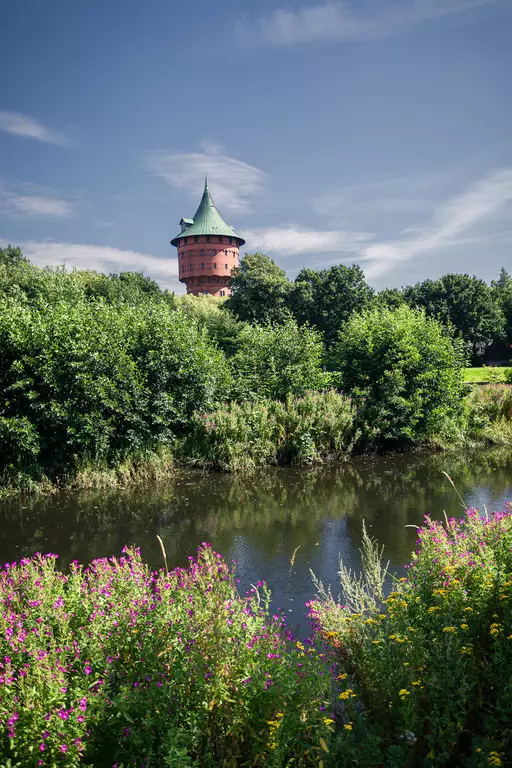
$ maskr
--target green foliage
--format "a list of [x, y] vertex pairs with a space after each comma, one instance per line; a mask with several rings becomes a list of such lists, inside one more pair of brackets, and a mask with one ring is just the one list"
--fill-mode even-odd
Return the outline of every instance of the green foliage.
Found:
[[491, 283], [493, 294], [503, 313], [505, 319], [506, 331], [506, 335], [509, 346], [509, 354], [512, 354], [510, 345], [512, 344], [512, 276], [502, 267], [498, 280]]
[[340, 458], [350, 451], [353, 434], [353, 411], [350, 401], [345, 397], [333, 391], [320, 393], [309, 393], [301, 398], [288, 397], [284, 403], [279, 401], [232, 403], [210, 412], [195, 416], [189, 433], [180, 447], [177, 455], [191, 465], [228, 470], [252, 470], [259, 467], [275, 464], [310, 465], [331, 458]]
[[512, 696], [509, 671], [512, 657], [512, 516], [508, 510], [481, 518], [477, 510], [470, 510], [462, 520], [450, 519], [444, 524], [426, 519], [425, 527], [419, 530], [419, 546], [407, 576], [399, 580], [385, 601], [381, 587], [386, 570], [380, 565], [378, 545], [364, 536], [363, 563], [365, 574], [360, 582], [342, 567], [344, 594], [339, 601], [318, 583], [319, 596], [310, 606], [310, 615], [318, 632], [331, 646], [339, 662], [340, 729], [337, 744], [331, 747], [332, 765], [355, 763], [361, 766], [435, 766], [458, 765], [474, 767], [509, 765], [512, 759], [512, 731], [510, 727]]
[[333, 365], [339, 370], [344, 388], [353, 398], [358, 410], [358, 423], [362, 430], [361, 446], [380, 446], [396, 443], [437, 439], [452, 429], [460, 415], [463, 389], [462, 376], [464, 361], [460, 343], [453, 341], [438, 322], [419, 311], [403, 306], [393, 310], [377, 307], [351, 317], [332, 354]]
[[299, 327], [294, 320], [289, 319], [281, 325], [254, 326], [248, 325], [243, 328], [237, 340], [238, 350], [230, 360], [234, 380], [235, 400], [276, 398], [283, 401], [289, 394], [302, 397], [307, 391], [327, 388], [330, 379], [323, 371], [322, 366], [324, 349], [321, 337], [317, 331], [307, 327]]
[[225, 307], [231, 311], [236, 317], [243, 321], [260, 324], [271, 323], [279, 323], [289, 318], [288, 299], [292, 285], [288, 280], [284, 271], [277, 266], [273, 260], [261, 253], [245, 254], [238, 269], [229, 282], [232, 294], [225, 302]]
[[228, 355], [233, 354], [237, 347], [239, 335], [244, 326], [225, 306], [226, 299], [219, 298], [209, 295], [194, 296], [191, 293], [175, 298], [176, 306], [182, 309], [186, 315], [194, 317], [199, 323], [207, 328], [208, 333], [217, 343], [222, 350]]
[[351, 267], [338, 265], [325, 270], [303, 269], [297, 276], [290, 298], [290, 306], [294, 315], [300, 324], [308, 324], [318, 329], [323, 335], [328, 348], [335, 343], [339, 333], [353, 313], [365, 309], [371, 302], [373, 291], [366, 282], [363, 271], [356, 264]]
[[455, 330], [468, 344], [475, 359], [484, 353], [487, 347], [503, 338], [505, 327], [505, 322], [502, 310], [492, 289], [482, 279], [465, 274], [447, 274], [437, 280], [428, 280], [405, 289], [404, 296], [409, 305], [413, 307], [424, 308], [428, 316], [433, 317]]
[[470, 438], [494, 444], [512, 445], [512, 386], [496, 384], [479, 387], [472, 390], [467, 397], [464, 403], [467, 423], [466, 431]]
[[[63, 302], [30, 307], [20, 299], [0, 298], [0, 346], [3, 364], [0, 373], [0, 416], [4, 421], [0, 467], [5, 472], [13, 463], [13, 451], [19, 462], [30, 446], [38, 445], [37, 463], [41, 471], [55, 478], [74, 473], [87, 464], [103, 467], [163, 446], [172, 446], [175, 436], [182, 434], [196, 408], [209, 408], [225, 397], [230, 387], [229, 371], [225, 360], [196, 322], [162, 303], [114, 306], [100, 301]], [[11, 444], [18, 429], [18, 447], [15, 451]]]
[[94, 271], [76, 270], [67, 271], [65, 267], [49, 268], [40, 268], [30, 263], [23, 255], [20, 249], [9, 246], [4, 249], [0, 248], [0, 295], [23, 297], [30, 303], [52, 303], [56, 301], [67, 301], [71, 302], [100, 297], [111, 303], [129, 302], [136, 303], [160, 299], [172, 305], [173, 301], [172, 295], [161, 290], [156, 282], [140, 273], [125, 272], [108, 276]]
[[277, 767], [318, 765], [321, 739], [327, 745], [333, 737], [323, 711], [329, 704], [330, 680], [315, 647], [305, 649], [286, 628], [284, 619], [269, 613], [269, 589], [261, 582], [243, 599], [238, 594], [233, 570], [205, 544], [185, 569], [151, 573], [137, 551], [128, 551], [123, 557], [97, 560], [85, 569], [74, 562], [65, 575], [56, 570], [54, 555], [40, 556], [7, 566], [0, 574], [0, 758], [4, 765], [32, 768], [42, 758], [44, 765], [91, 765], [102, 768], [118, 765], [157, 768], [164, 766], [202, 766], [208, 768], [262, 764]]

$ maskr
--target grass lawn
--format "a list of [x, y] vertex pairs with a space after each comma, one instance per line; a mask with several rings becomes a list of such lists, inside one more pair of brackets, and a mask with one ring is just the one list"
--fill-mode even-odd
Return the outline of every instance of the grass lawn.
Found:
[[465, 369], [464, 381], [468, 383], [483, 383], [496, 380], [497, 372], [503, 373], [503, 380], [506, 373], [512, 370], [510, 367], [473, 367]]

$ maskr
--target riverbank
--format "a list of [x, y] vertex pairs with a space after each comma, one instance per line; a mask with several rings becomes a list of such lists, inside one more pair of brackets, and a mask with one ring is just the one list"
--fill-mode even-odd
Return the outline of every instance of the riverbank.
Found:
[[168, 446], [120, 462], [112, 467], [90, 464], [76, 472], [51, 480], [19, 471], [11, 476], [4, 473], [3, 485], [0, 489], [0, 499], [20, 495], [56, 493], [61, 490], [82, 490], [121, 489], [140, 484], [166, 482], [183, 472], [196, 471], [223, 471], [246, 474], [271, 466], [294, 466], [307, 468], [335, 461], [346, 461], [357, 456], [408, 451], [456, 451], [494, 446], [512, 446], [512, 388], [508, 385], [488, 385], [474, 388], [466, 396], [458, 420], [443, 424], [443, 429], [435, 439], [391, 442], [385, 450], [372, 448], [366, 425], [360, 421], [356, 407], [351, 399], [332, 390], [321, 393], [309, 393], [302, 398], [288, 398], [284, 403], [279, 401], [248, 402], [240, 405], [232, 403], [211, 411], [193, 415], [187, 435], [178, 441], [172, 451]]
[[186, 567], [168, 571], [166, 549], [161, 550], [164, 566], [152, 573], [136, 550], [126, 550], [120, 558], [100, 558], [84, 569], [75, 561], [64, 574], [57, 570], [56, 555], [38, 556], [5, 565], [0, 574], [0, 745], [2, 757], [21, 768], [65, 763], [110, 768], [113, 764], [152, 768], [164, 765], [243, 766], [337, 766], [354, 760], [362, 767], [405, 765], [506, 765], [511, 758], [512, 740], [507, 726], [511, 703], [507, 671], [512, 661], [512, 517], [509, 509], [481, 518], [470, 510], [464, 519], [425, 523], [409, 570], [390, 594], [384, 594], [385, 573], [376, 544], [363, 535], [365, 577], [359, 582], [343, 570], [343, 606], [317, 583], [318, 598], [309, 605], [315, 636], [298, 641], [281, 614], [269, 611], [269, 589], [258, 581], [245, 596], [238, 593], [236, 570], [204, 543]]

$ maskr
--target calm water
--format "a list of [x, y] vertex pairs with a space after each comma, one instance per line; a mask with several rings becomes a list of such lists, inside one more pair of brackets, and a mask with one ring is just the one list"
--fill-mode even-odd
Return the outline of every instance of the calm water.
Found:
[[[289, 469], [268, 471], [254, 479], [239, 479], [224, 475], [191, 474], [174, 483], [121, 491], [58, 495], [54, 497], [0, 503], [0, 562], [15, 560], [38, 551], [59, 553], [63, 565], [75, 558], [85, 563], [96, 557], [118, 554], [126, 543], [140, 546], [144, 558], [154, 567], [162, 565], [156, 534], [164, 539], [170, 565], [183, 564], [202, 541], [208, 541], [229, 559], [237, 559], [242, 590], [262, 577], [271, 586], [275, 605], [285, 609], [293, 623], [304, 626], [304, 603], [313, 596], [310, 569], [335, 588], [339, 557], [358, 568], [361, 524], [365, 519], [369, 532], [385, 546], [385, 556], [400, 573], [414, 548], [416, 533], [408, 524], [421, 525], [425, 513], [437, 518], [462, 514], [461, 502], [441, 471], [449, 472], [467, 505], [502, 510], [505, 501], [512, 499], [512, 451], [494, 450], [467, 456], [429, 455], [396, 455], [366, 459], [309, 471]], [[297, 547], [294, 567], [290, 570], [290, 558]]]

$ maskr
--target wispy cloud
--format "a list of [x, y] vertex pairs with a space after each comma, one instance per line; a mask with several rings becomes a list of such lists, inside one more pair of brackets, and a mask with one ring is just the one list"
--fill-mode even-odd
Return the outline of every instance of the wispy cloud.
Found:
[[105, 273], [117, 273], [123, 271], [134, 271], [141, 272], [154, 279], [163, 287], [175, 291], [179, 286], [176, 258], [161, 258], [148, 254], [107, 246], [46, 241], [42, 242], [28, 241], [20, 244], [23, 253], [35, 264], [39, 266], [58, 266], [64, 264], [68, 267], [75, 267], [79, 269], [87, 269]]
[[[74, 208], [71, 202], [57, 197], [40, 194], [20, 194], [10, 185], [0, 179], [0, 213], [9, 217], [35, 217], [66, 218], [74, 214]], [[18, 186], [24, 191], [32, 185], [26, 184]]]
[[[187, 191], [197, 202], [203, 186], [205, 174], [207, 174], [212, 195], [219, 209], [232, 212], [247, 212], [251, 206], [251, 199], [262, 191], [267, 175], [260, 169], [226, 154], [224, 148], [211, 141], [203, 141], [200, 146], [200, 151], [188, 153], [177, 153], [162, 151], [152, 153], [148, 160], [148, 167], [153, 174], [164, 179], [171, 185]], [[184, 211], [183, 215], [192, 215], [193, 211]]]
[[372, 239], [373, 235], [365, 232], [333, 230], [327, 231], [306, 229], [295, 225], [261, 229], [250, 231], [244, 230], [244, 236], [249, 244], [251, 250], [260, 250], [264, 252], [277, 253], [283, 257], [307, 253], [346, 252], [360, 252], [364, 243]]
[[411, 27], [427, 21], [468, 11], [473, 8], [494, 2], [494, 0], [395, 0], [389, 3], [382, 0], [350, 1], [337, 0], [311, 5], [291, 10], [285, 8], [277, 9], [268, 16], [260, 19], [258, 25], [263, 38], [270, 42], [280, 44], [289, 44], [320, 41], [332, 41], [349, 42], [374, 40], [396, 35]]
[[34, 117], [17, 112], [5, 111], [0, 110], [0, 131], [15, 135], [61, 146], [66, 146], [70, 144], [71, 140], [69, 136], [63, 132], [49, 127], [45, 125]]
[[481, 232], [475, 231], [480, 227], [487, 226], [512, 203], [512, 168], [504, 168], [485, 177], [460, 194], [440, 204], [436, 209], [431, 223], [419, 229], [409, 227], [403, 231], [403, 235], [414, 235], [389, 242], [374, 243], [363, 249], [360, 259], [367, 275], [370, 279], [384, 275], [393, 269], [397, 264], [456, 245], [481, 241]]

